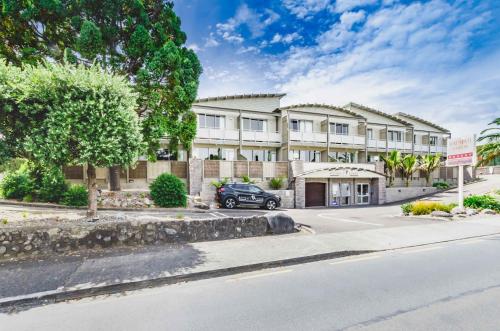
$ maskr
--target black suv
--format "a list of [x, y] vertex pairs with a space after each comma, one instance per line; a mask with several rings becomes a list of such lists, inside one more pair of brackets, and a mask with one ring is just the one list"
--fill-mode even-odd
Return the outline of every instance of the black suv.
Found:
[[216, 197], [221, 206], [225, 208], [232, 209], [239, 205], [254, 206], [258, 206], [269, 210], [273, 210], [280, 206], [281, 198], [277, 195], [266, 192], [254, 185], [249, 184], [232, 183], [234, 184], [226, 184], [217, 189]]

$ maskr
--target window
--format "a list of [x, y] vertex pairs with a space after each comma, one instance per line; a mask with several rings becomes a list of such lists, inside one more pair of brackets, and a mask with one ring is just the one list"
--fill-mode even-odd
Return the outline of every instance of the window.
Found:
[[289, 153], [289, 159], [292, 160], [302, 160], [306, 162], [321, 162], [321, 152], [319, 151], [303, 150], [291, 150]]
[[193, 156], [196, 158], [206, 160], [234, 160], [234, 150], [232, 149], [210, 148], [194, 148], [193, 151]]
[[243, 118], [243, 130], [246, 131], [253, 131], [262, 132], [267, 131], [267, 120], [257, 119]]
[[369, 140], [373, 140], [374, 138], [373, 133], [373, 129], [367, 129], [367, 135]]
[[248, 190], [250, 193], [257, 194], [261, 194], [262, 192], [263, 191], [259, 188], [255, 186], [250, 185], [249, 187], [248, 185]]
[[388, 131], [389, 142], [390, 141], [398, 141], [398, 142], [402, 141], [402, 132], [400, 131]]
[[200, 129], [201, 128], [220, 129], [225, 127], [225, 120], [224, 116], [214, 115], [199, 114], [198, 117], [198, 121]]
[[313, 132], [313, 121], [307, 120], [291, 120], [290, 123], [290, 130], [294, 131], [307, 132]]
[[349, 126], [348, 124], [336, 123], [330, 123], [330, 132], [337, 135], [348, 135], [349, 130]]
[[431, 146], [435, 146], [437, 145], [437, 141], [438, 137], [436, 136], [430, 136], [430, 144]]
[[354, 161], [354, 153], [348, 152], [339, 152], [331, 151], [329, 154], [329, 161], [332, 162], [349, 163], [353, 163]]
[[417, 144], [417, 135], [414, 134], [413, 137], [413, 143], [416, 144]]
[[178, 156], [176, 152], [171, 151], [168, 149], [161, 149], [157, 151], [156, 155], [158, 160], [177, 160]]
[[276, 152], [271, 150], [252, 150], [244, 149], [240, 151], [240, 154], [245, 157], [246, 160], [251, 161], [276, 161]]

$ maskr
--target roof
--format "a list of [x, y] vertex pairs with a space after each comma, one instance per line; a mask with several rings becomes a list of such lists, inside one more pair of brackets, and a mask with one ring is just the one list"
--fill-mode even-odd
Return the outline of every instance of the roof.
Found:
[[323, 104], [315, 104], [310, 103], [306, 104], [299, 104], [282, 107], [278, 108], [281, 110], [289, 110], [299, 108], [314, 108], [312, 107], [319, 108], [323, 108], [335, 110], [343, 112], [357, 118], [361, 118], [365, 119], [364, 117], [358, 114], [347, 109], [331, 105]]
[[406, 117], [413, 120], [421, 122], [437, 129], [445, 132], [447, 133], [451, 132], [449, 130], [442, 127], [438, 125], [424, 119], [408, 114], [401, 112], [399, 112], [394, 115], [399, 116]]
[[356, 103], [350, 102], [350, 103], [344, 106], [344, 107], [353, 106], [360, 109], [376, 114], [383, 116], [408, 126], [413, 126], [412, 124], [406, 121], [395, 116], [378, 110], [362, 105]]
[[224, 96], [210, 97], [198, 99], [195, 102], [195, 103], [211, 101], [230, 100], [238, 99], [257, 98], [281, 98], [285, 96], [287, 94], [283, 93], [264, 93], [260, 94], [244, 94], [238, 95]]

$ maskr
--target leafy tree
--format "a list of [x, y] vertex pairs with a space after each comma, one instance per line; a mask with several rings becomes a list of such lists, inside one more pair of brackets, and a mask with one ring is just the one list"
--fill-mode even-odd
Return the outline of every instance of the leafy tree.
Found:
[[403, 176], [405, 180], [405, 185], [408, 187], [411, 180], [413, 174], [419, 167], [418, 158], [414, 155], [408, 154], [410, 155], [406, 155], [401, 159], [400, 164], [400, 168], [402, 172]]
[[385, 168], [386, 174], [389, 178], [389, 186], [390, 188], [393, 184], [393, 183], [397, 169], [399, 169], [401, 162], [401, 155], [399, 151], [392, 151], [386, 156], [381, 155], [381, 159], [385, 164]]
[[[189, 151], [196, 132], [196, 116], [190, 112], [191, 103], [195, 100], [202, 68], [195, 53], [183, 46], [186, 41], [186, 35], [181, 29], [181, 21], [174, 11], [172, 1], [158, 0], [115, 0], [111, 1], [93, 0], [57, 0], [35, 1], [3, 0], [0, 4], [0, 57], [4, 57], [9, 63], [19, 66], [25, 63], [35, 64], [47, 59], [51, 61], [81, 63], [89, 65], [95, 62], [111, 72], [126, 75], [139, 94], [137, 112], [142, 119], [141, 123], [144, 140], [147, 144], [147, 153], [150, 159], [155, 159], [159, 144], [159, 140], [167, 134], [170, 139], [170, 149], [176, 151], [180, 143]], [[114, 185], [119, 185], [119, 169], [111, 172]], [[17, 131], [22, 137], [24, 131]]]
[[438, 153], [434, 155], [429, 154], [422, 157], [420, 161], [420, 170], [424, 171], [427, 185], [430, 186], [430, 177], [433, 171], [439, 168], [441, 163], [441, 154]]
[[[17, 142], [20, 148], [39, 164], [59, 166], [66, 164], [87, 165], [89, 204], [88, 216], [95, 217], [97, 211], [95, 167], [108, 167], [114, 165], [128, 166], [136, 161], [142, 148], [142, 137], [136, 112], [136, 96], [123, 77], [110, 75], [96, 66], [88, 68], [81, 66], [50, 64], [28, 67], [23, 70], [0, 62], [0, 75], [5, 72], [7, 77], [20, 76], [7, 85], [0, 83], [0, 105], [6, 105], [1, 124], [0, 131], [5, 133], [6, 142], [12, 140], [11, 134], [16, 135], [10, 128], [22, 127], [26, 131], [22, 139]], [[10, 124], [4, 127], [4, 122]]]
[[482, 166], [490, 164], [493, 161], [500, 156], [500, 118], [497, 118], [488, 125], [496, 125], [496, 127], [487, 128], [481, 132], [481, 135], [478, 139], [478, 141], [487, 141], [487, 143], [479, 146], [478, 149], [478, 154], [479, 158], [477, 166]]

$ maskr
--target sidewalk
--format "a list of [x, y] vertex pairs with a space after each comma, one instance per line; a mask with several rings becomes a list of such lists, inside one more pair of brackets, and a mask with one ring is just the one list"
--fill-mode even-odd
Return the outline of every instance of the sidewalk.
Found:
[[62, 257], [52, 260], [14, 262], [4, 262], [0, 264], [0, 306], [8, 306], [13, 304], [63, 300], [70, 298], [77, 298], [99, 294], [114, 293], [158, 285], [231, 274], [260, 269], [382, 250], [387, 250], [488, 235], [500, 234], [500, 216], [479, 215], [462, 221], [438, 221], [432, 224], [315, 235], [308, 233], [197, 243], [175, 246], [161, 246], [119, 249], [103, 254], [90, 253]]

